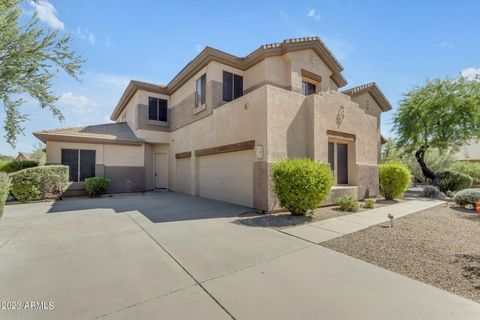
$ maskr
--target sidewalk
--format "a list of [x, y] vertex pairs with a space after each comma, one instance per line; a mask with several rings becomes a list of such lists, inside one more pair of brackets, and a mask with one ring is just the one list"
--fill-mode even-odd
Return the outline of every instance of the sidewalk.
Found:
[[304, 225], [284, 229], [280, 231], [282, 232], [316, 244], [330, 240], [334, 238], [358, 231], [369, 227], [375, 225], [389, 221], [388, 214], [392, 214], [395, 219], [443, 204], [446, 202], [438, 200], [424, 198], [426, 199], [417, 199], [366, 211], [320, 221]]

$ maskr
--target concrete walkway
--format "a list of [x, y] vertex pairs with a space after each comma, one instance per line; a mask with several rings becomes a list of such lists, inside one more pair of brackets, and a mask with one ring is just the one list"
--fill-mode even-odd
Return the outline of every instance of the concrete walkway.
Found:
[[250, 209], [221, 202], [166, 192], [111, 198], [66, 200], [55, 203], [26, 204], [7, 206], [4, 215], [0, 220], [0, 301], [39, 302], [54, 302], [54, 309], [0, 310], [0, 319], [202, 319], [228, 320], [271, 319], [279, 320], [302, 319], [384, 319], [395, 320], [412, 319], [459, 320], [480, 319], [480, 304], [298, 238], [271, 229], [242, 226], [237, 223], [238, 215]]
[[348, 215], [324, 220], [304, 225], [283, 229], [282, 232], [316, 244], [330, 240], [340, 236], [358, 231], [367, 228], [371, 226], [389, 221], [388, 214], [392, 214], [395, 219], [440, 205], [444, 203], [443, 201], [431, 199], [416, 199], [392, 205], [357, 213], [353, 213]]

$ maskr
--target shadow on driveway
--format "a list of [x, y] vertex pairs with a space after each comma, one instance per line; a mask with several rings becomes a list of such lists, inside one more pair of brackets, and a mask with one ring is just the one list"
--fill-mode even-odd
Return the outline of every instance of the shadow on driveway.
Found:
[[72, 198], [54, 202], [48, 213], [64, 213], [68, 211], [102, 209], [112, 209], [118, 213], [133, 211], [138, 211], [154, 223], [204, 219], [225, 218], [232, 218], [244, 213], [253, 211], [253, 209], [225, 202], [219, 201], [178, 193], [166, 191], [153, 191], [142, 194], [110, 196], [92, 199], [88, 198]]

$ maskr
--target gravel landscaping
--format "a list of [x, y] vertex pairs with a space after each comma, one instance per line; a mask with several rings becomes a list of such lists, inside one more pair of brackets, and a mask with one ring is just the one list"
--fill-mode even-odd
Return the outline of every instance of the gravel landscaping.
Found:
[[[235, 222], [243, 225], [253, 227], [259, 227], [279, 229], [285, 228], [312, 222], [319, 221], [346, 215], [353, 213], [339, 210], [336, 206], [331, 206], [325, 207], [319, 208], [310, 216], [293, 216], [288, 212], [283, 212], [275, 214], [252, 214], [250, 213], [239, 216], [241, 217]], [[378, 208], [397, 203], [398, 201], [378, 200], [374, 208]], [[359, 212], [370, 210], [360, 207]], [[399, 200], [404, 201], [406, 200]]]
[[480, 216], [472, 210], [452, 207], [446, 205], [406, 216], [395, 220], [393, 228], [389, 228], [388, 224], [378, 225], [322, 243], [326, 247], [382, 267], [389, 270], [426, 283], [480, 303]]

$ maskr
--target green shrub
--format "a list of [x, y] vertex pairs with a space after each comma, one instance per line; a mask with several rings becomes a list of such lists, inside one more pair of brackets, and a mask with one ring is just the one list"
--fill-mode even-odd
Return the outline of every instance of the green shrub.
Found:
[[5, 202], [8, 196], [10, 188], [10, 179], [8, 175], [6, 173], [0, 172], [0, 216], [2, 216]]
[[440, 194], [440, 190], [436, 186], [428, 185], [424, 187], [423, 194], [424, 197], [433, 198], [437, 198]]
[[374, 208], [376, 203], [375, 199], [365, 199], [363, 202], [363, 207], [368, 209], [372, 209]]
[[23, 202], [33, 201], [38, 200], [61, 197], [63, 193], [68, 187], [68, 167], [61, 165], [54, 165], [52, 166], [47, 166], [35, 167], [21, 170], [14, 173], [10, 174], [11, 182], [11, 191], [15, 198]]
[[335, 205], [339, 207], [340, 210], [348, 212], [357, 212], [359, 209], [358, 201], [353, 197], [351, 196], [342, 196], [335, 199]]
[[453, 192], [461, 190], [468, 188], [472, 186], [473, 180], [470, 176], [460, 173], [452, 171], [443, 171], [436, 174], [436, 186], [443, 192], [451, 191]]
[[480, 183], [480, 163], [476, 163], [467, 161], [457, 161], [450, 165], [448, 168], [449, 171], [453, 171], [465, 174], [469, 176], [473, 179], [475, 183]]
[[106, 193], [111, 181], [107, 178], [103, 177], [93, 177], [85, 179], [85, 185], [87, 193], [92, 197], [97, 197], [101, 195]]
[[461, 206], [464, 206], [468, 204], [475, 206], [480, 200], [480, 189], [465, 189], [456, 193], [453, 199], [455, 203]]
[[27, 168], [36, 167], [38, 166], [38, 161], [32, 160], [14, 160], [5, 164], [1, 169], [1, 171], [7, 173], [11, 173], [19, 171]]
[[273, 176], [274, 190], [280, 202], [280, 205], [288, 210], [294, 215], [305, 215], [310, 211], [316, 209], [321, 203], [325, 201], [330, 193], [334, 181], [329, 164], [321, 163], [308, 159], [288, 159], [276, 163], [272, 166]]
[[411, 184], [412, 175], [406, 166], [400, 163], [393, 162], [389, 163], [385, 163], [380, 165], [380, 187], [381, 193], [386, 199], [391, 200], [401, 197]]

